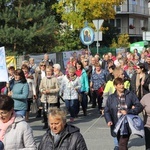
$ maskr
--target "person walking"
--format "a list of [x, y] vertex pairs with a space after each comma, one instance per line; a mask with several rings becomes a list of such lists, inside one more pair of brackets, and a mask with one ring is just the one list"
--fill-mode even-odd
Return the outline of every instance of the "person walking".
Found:
[[104, 109], [104, 116], [107, 124], [111, 129], [111, 134], [113, 137], [117, 137], [119, 144], [119, 150], [127, 150], [128, 142], [131, 134], [129, 130], [127, 131], [129, 132], [125, 134], [127, 135], [122, 135], [120, 132], [116, 135], [114, 132], [115, 125], [117, 124], [119, 118], [123, 115], [130, 114], [137, 115], [143, 110], [143, 106], [140, 103], [137, 97], [133, 92], [129, 91], [124, 88], [124, 81], [123, 79], [118, 77], [118, 78], [115, 79], [113, 83], [114, 83], [114, 88], [115, 86], [116, 91], [108, 97], [106, 105]]
[[53, 68], [51, 66], [47, 66], [46, 69], [46, 75], [42, 80], [40, 84], [40, 85], [39, 89], [42, 95], [41, 96], [41, 100], [43, 108], [43, 114], [44, 124], [43, 129], [44, 129], [48, 128], [47, 115], [48, 110], [52, 107], [58, 107], [58, 97], [59, 87], [57, 78], [53, 76]]
[[60, 95], [63, 95], [63, 99], [65, 100], [66, 109], [67, 108], [70, 114], [71, 118], [70, 117], [70, 122], [73, 122], [75, 117], [77, 116], [78, 112], [78, 91], [80, 88], [81, 87], [80, 80], [76, 75], [76, 68], [72, 66], [68, 69], [68, 75], [65, 75], [62, 81], [61, 87], [60, 90]]

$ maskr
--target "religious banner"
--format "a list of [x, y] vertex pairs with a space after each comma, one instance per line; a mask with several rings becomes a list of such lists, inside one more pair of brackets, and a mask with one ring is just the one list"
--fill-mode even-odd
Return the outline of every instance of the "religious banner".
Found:
[[8, 82], [8, 73], [6, 63], [5, 52], [5, 48], [4, 47], [0, 47], [0, 82], [6, 82], [4, 81]]

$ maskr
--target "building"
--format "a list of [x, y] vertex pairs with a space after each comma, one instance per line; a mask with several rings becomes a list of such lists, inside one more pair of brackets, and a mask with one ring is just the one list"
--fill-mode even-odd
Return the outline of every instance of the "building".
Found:
[[125, 33], [129, 34], [130, 38], [130, 42], [134, 42], [141, 41], [142, 39], [143, 31], [150, 31], [150, 0], [125, 0], [125, 1], [122, 5], [118, 6], [115, 7], [116, 11], [116, 17], [114, 20], [110, 20], [110, 23], [115, 26], [120, 30], [120, 33]]

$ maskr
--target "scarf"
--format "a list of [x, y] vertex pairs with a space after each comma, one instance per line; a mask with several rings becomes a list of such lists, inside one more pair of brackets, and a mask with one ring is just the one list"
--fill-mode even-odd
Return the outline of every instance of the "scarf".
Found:
[[140, 97], [144, 96], [143, 95], [143, 86], [141, 85], [142, 81], [143, 83], [145, 79], [145, 75], [144, 73], [143, 77], [140, 78], [140, 74], [137, 74], [136, 79], [136, 94], [137, 96], [142, 95]]
[[9, 121], [5, 123], [2, 122], [2, 120], [0, 120], [0, 140], [1, 142], [4, 138], [4, 136], [8, 127], [12, 124], [14, 123], [15, 117], [15, 112], [13, 111], [12, 115]]
[[79, 78], [81, 76], [82, 72], [82, 70], [76, 70], [76, 74]]

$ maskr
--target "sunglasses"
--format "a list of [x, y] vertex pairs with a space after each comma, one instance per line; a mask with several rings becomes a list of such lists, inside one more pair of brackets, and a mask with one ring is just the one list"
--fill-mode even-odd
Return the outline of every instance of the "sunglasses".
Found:
[[45, 65], [39, 65], [42, 66], [47, 66]]
[[136, 69], [140, 69], [142, 68], [138, 68]]

